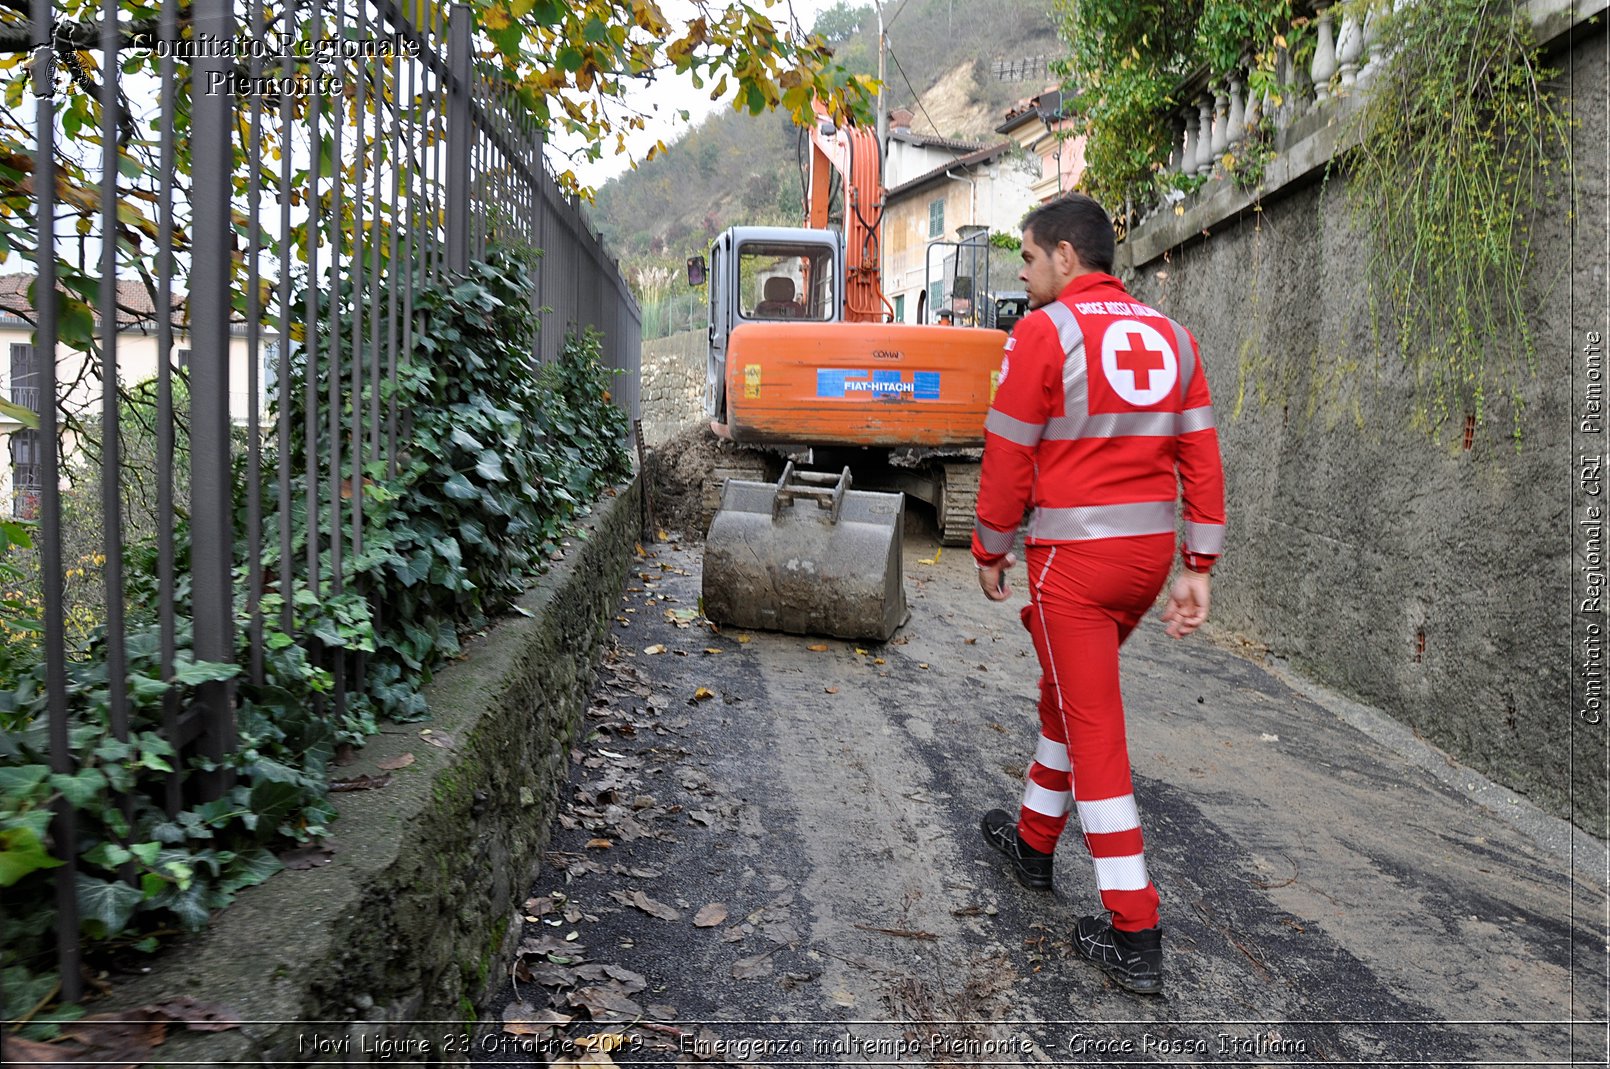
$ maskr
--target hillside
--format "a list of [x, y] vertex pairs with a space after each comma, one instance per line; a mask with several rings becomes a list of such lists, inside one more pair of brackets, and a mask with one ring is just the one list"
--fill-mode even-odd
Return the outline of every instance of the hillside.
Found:
[[[799, 132], [785, 115], [723, 111], [707, 119], [669, 146], [671, 151], [603, 186], [591, 214], [645, 307], [645, 338], [701, 320], [680, 278], [685, 257], [705, 251], [712, 236], [736, 223], [798, 224], [803, 210]], [[907, 0], [885, 5], [891, 56], [887, 72], [885, 108], [907, 107], [914, 112], [913, 131], [989, 142], [1009, 106], [1054, 82], [1042, 63], [1061, 54], [1051, 14], [1043, 6], [1018, 0]], [[870, 5], [858, 9], [845, 0], [820, 18], [817, 30], [834, 41], [839, 57], [857, 73], [876, 74], [876, 20]]]

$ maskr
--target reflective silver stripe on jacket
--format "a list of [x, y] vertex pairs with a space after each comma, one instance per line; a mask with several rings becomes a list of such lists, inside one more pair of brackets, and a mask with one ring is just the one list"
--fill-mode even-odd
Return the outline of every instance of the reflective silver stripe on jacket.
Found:
[[1183, 435], [1191, 432], [1214, 428], [1216, 424], [1212, 407], [1208, 405], [1187, 409], [1180, 413], [1178, 433]]
[[1015, 537], [1015, 531], [997, 531], [987, 526], [980, 520], [975, 520], [975, 534], [984, 551], [992, 556], [1007, 553], [1012, 547]]
[[1209, 524], [1186, 521], [1184, 535], [1185, 548], [1187, 552], [1215, 555], [1222, 554], [1225, 536], [1225, 524]]
[[1049, 419], [1044, 437], [1065, 440], [1080, 437], [1088, 414], [1088, 389], [1084, 333], [1072, 310], [1060, 301], [1053, 301], [1044, 307], [1057, 330], [1064, 357], [1062, 381], [1064, 397], [1064, 416]]
[[1082, 421], [1083, 425], [1076, 434], [1067, 434], [1068, 423], [1056, 418], [1049, 420], [1044, 435], [1045, 439], [1076, 438], [1108, 438], [1126, 436], [1172, 437], [1176, 434], [1177, 416], [1171, 412], [1142, 412], [1092, 414]]
[[985, 429], [1015, 443], [1031, 448], [1037, 445], [1045, 428], [1045, 424], [1034, 424], [1023, 421], [992, 408], [986, 416]]
[[1184, 327], [1170, 318], [1168, 322], [1173, 331], [1177, 348], [1177, 359], [1179, 367], [1180, 395], [1183, 406], [1187, 401], [1188, 391], [1195, 368], [1195, 357], [1189, 336]]
[[1175, 529], [1175, 502], [1171, 500], [1064, 508], [1036, 507], [1029, 524], [1027, 534], [1029, 538], [1042, 541], [1076, 541], [1157, 534], [1172, 534]]

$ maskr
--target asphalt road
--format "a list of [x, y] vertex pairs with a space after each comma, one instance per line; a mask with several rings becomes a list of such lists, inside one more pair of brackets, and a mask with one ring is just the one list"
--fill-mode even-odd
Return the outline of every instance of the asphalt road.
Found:
[[649, 546], [622, 598], [615, 653], [601, 672], [560, 826], [526, 911], [529, 954], [486, 1013], [478, 1064], [538, 1064], [567, 1039], [596, 1037], [570, 1065], [730, 1060], [766, 1064], [1324, 1064], [1458, 1066], [1607, 1064], [1604, 847], [1419, 744], [1384, 719], [1237, 654], [1232, 636], [1208, 633], [1176, 643], [1151, 618], [1124, 649], [1125, 702], [1149, 868], [1162, 897], [1167, 991], [1161, 999], [1124, 993], [1072, 952], [1073, 919], [1099, 909], [1092, 867], [1076, 832], [1063, 838], [1053, 893], [1020, 888], [978, 836], [978, 814], [995, 805], [1015, 811], [1035, 737], [1036, 664], [1016, 608], [984, 601], [967, 554], [909, 534], [904, 558], [912, 620], [885, 646], [764, 633], [715, 633], [698, 615], [700, 547]]

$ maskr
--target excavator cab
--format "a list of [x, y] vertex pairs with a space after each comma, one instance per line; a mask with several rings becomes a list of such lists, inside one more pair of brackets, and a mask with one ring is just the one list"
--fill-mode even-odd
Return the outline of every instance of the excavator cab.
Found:
[[839, 321], [843, 301], [842, 282], [844, 255], [841, 235], [834, 231], [775, 227], [733, 227], [719, 236], [711, 247], [707, 278], [709, 306], [709, 351], [707, 371], [706, 415], [715, 425], [728, 424], [726, 359], [733, 331], [749, 323], [796, 322], [819, 323]]

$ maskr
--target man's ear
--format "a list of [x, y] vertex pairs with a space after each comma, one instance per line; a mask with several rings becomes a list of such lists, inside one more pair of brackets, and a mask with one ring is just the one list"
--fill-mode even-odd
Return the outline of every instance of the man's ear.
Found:
[[1060, 241], [1055, 251], [1056, 266], [1061, 273], [1068, 275], [1075, 275], [1083, 272], [1083, 266], [1077, 253], [1069, 241]]

